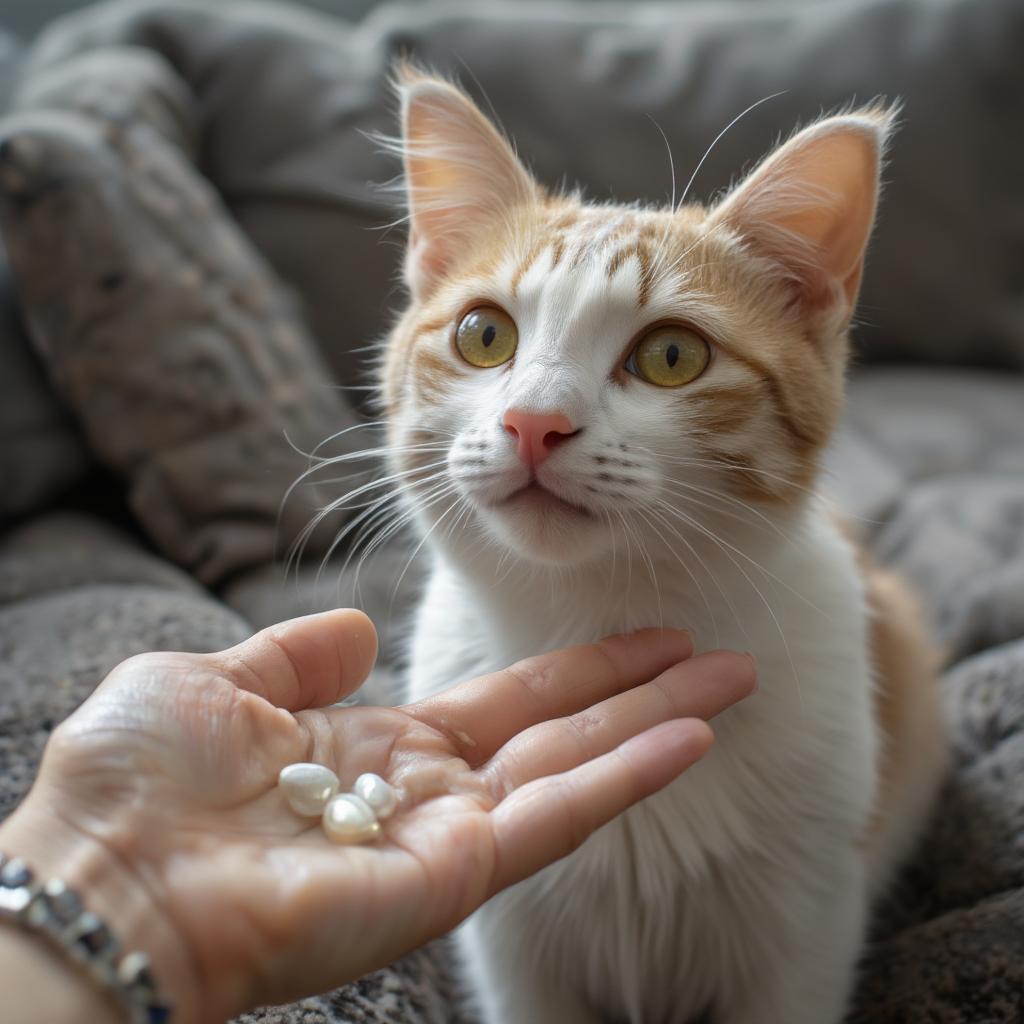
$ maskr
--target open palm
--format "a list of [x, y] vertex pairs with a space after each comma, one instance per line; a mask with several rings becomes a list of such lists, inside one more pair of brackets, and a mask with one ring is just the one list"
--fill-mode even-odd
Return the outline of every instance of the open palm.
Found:
[[[494, 893], [574, 849], [598, 826], [669, 781], [706, 751], [713, 737], [703, 721], [751, 691], [755, 675], [750, 660], [718, 652], [695, 658], [686, 634], [651, 630], [533, 659], [412, 705], [394, 708], [332, 706], [362, 683], [376, 656], [376, 638], [370, 621], [358, 611], [337, 611], [284, 623], [220, 655], [149, 654], [118, 666], [86, 703], [56, 731], [44, 759], [35, 799], [51, 803], [76, 832], [107, 847], [143, 880], [155, 910], [168, 915], [194, 970], [196, 1020], [222, 1020], [244, 1008], [325, 990], [372, 970], [454, 926]], [[346, 790], [362, 772], [377, 772], [398, 788], [402, 803], [378, 841], [361, 847], [330, 843], [317, 821], [296, 816], [275, 785], [281, 767], [296, 761], [315, 761], [334, 770]]]

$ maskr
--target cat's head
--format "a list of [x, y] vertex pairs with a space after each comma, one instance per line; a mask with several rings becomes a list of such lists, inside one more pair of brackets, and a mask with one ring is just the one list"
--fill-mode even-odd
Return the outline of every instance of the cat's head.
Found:
[[442, 536], [474, 534], [538, 563], [573, 564], [601, 557], [630, 528], [685, 534], [727, 517], [791, 507], [805, 498], [840, 410], [850, 317], [855, 304], [878, 195], [880, 162], [891, 115], [877, 106], [825, 119], [797, 133], [716, 204], [657, 209], [602, 205], [544, 191], [470, 99], [446, 81], [406, 71], [400, 85], [410, 233], [405, 268], [412, 303], [390, 336], [384, 367], [383, 393], [396, 472], [405, 474], [402, 485]]

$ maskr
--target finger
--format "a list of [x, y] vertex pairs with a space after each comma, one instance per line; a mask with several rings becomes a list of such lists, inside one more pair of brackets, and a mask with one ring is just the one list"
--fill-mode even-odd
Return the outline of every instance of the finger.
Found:
[[352, 609], [339, 609], [290, 620], [265, 629], [235, 647], [206, 657], [213, 661], [215, 668], [242, 689], [255, 693], [275, 705], [293, 712], [330, 705], [350, 694], [364, 681], [376, 659], [377, 641], [374, 625], [364, 613]]
[[638, 801], [671, 782], [706, 753], [714, 740], [711, 730], [702, 720], [679, 719], [663, 723], [627, 741], [615, 750], [563, 774], [536, 780], [511, 794], [490, 814], [496, 847], [496, 863], [491, 894], [526, 877], [575, 850], [592, 832]]
[[497, 800], [535, 778], [561, 773], [612, 750], [630, 738], [671, 719], [686, 718], [711, 719], [736, 702], [750, 695], [756, 687], [756, 669], [752, 657], [721, 650], [697, 656], [666, 670], [649, 683], [610, 698], [590, 708], [558, 720], [541, 723], [512, 738], [482, 770]]
[[672, 630], [649, 629], [611, 637], [594, 644], [574, 647], [521, 661], [512, 667], [451, 688], [441, 694], [405, 707], [406, 712], [449, 736], [466, 761], [472, 765], [483, 764], [512, 736], [537, 723], [555, 717], [570, 714], [644, 682], [693, 654], [693, 641], [688, 633]]

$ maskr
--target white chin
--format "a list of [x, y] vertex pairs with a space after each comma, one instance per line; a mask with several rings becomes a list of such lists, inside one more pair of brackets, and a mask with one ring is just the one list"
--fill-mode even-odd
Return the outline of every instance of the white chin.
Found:
[[578, 564], [600, 555], [607, 543], [606, 520], [588, 511], [568, 504], [542, 488], [529, 486], [485, 513], [502, 540], [522, 557], [535, 563], [565, 565]]

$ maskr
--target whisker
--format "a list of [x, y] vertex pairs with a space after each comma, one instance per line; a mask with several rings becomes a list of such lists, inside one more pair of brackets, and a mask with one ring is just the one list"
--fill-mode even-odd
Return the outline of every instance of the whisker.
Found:
[[[379, 488], [426, 471], [430, 468], [445, 465], [442, 461], [423, 467], [418, 467], [375, 480], [348, 491], [317, 512], [295, 538], [287, 554], [285, 566], [286, 576], [291, 570], [292, 563], [300, 560], [311, 537], [327, 516], [335, 512], [344, 511], [360, 507], [351, 505], [352, 499]], [[321, 564], [321, 570], [347, 533], [345, 528], [333, 541], [324, 560]], [[441, 473], [431, 475], [428, 479], [441, 475]]]
[[[663, 527], [671, 532], [687, 549], [715, 585], [736, 620], [738, 628], [749, 641], [743, 621], [738, 614], [727, 593], [695, 547], [655, 508], [646, 509]], [[720, 646], [721, 636], [714, 612], [703, 588], [691, 569], [674, 549], [668, 544], [668, 550], [676, 559], [694, 584], [709, 615], [715, 634], [715, 647]]]
[[695, 168], [680, 198], [680, 206], [684, 204], [691, 188], [699, 172], [719, 141], [727, 134], [730, 129], [749, 113], [761, 105], [784, 94], [785, 90], [761, 98], [750, 105], [727, 124], [718, 134], [708, 147]]
[[650, 577], [655, 589], [658, 611], [659, 628], [664, 629], [664, 618], [660, 583], [652, 560], [643, 541], [643, 536], [638, 530], [636, 533], [640, 555], [646, 566]]
[[394, 586], [396, 592], [414, 560], [430, 536], [451, 510], [456, 507], [461, 503], [467, 500], [460, 495], [456, 499], [435, 521], [433, 525], [425, 532], [407, 561]]
[[[376, 521], [375, 513], [386, 508], [389, 501], [396, 500], [400, 495], [396, 490], [389, 490], [386, 494], [375, 499], [369, 503], [368, 507], [340, 530], [331, 543], [321, 561], [317, 576], [318, 581], [329, 561], [343, 541], [353, 530], [360, 528], [354, 550], [363, 536], [363, 528]], [[415, 474], [425, 472], [428, 467], [420, 467], [415, 470], [394, 474], [389, 478], [372, 481], [348, 492], [337, 499], [318, 515], [306, 529], [310, 531], [316, 528], [329, 512], [340, 508], [349, 509], [352, 498], [357, 497], [371, 489], [386, 486]], [[444, 472], [440, 470], [428, 475], [418, 482], [421, 486], [432, 484], [436, 481], [444, 478]], [[349, 564], [347, 559], [341, 570], [342, 575]], [[444, 466], [443, 461], [435, 465]]]
[[627, 574], [626, 593], [632, 595], [632, 550], [631, 539], [633, 535], [623, 514], [620, 510], [614, 509], [622, 525], [625, 546]]
[[[694, 497], [687, 491], [700, 489], [676, 481], [662, 483], [662, 487], [664, 491], [696, 507], [701, 508], [737, 522], [763, 530], [765, 529], [761, 524], [751, 522], [749, 517], [728, 508], [723, 508], [721, 504], [711, 504]], [[701, 492], [713, 499], [724, 501], [724, 497], [714, 492]], [[679, 491], [679, 487], [687, 488]]]
[[[800, 549], [801, 545], [780, 528], [778, 524], [759, 510], [736, 497], [722, 492], [711, 491], [688, 482], [673, 480], [670, 485], [666, 484], [666, 488], [670, 489], [672, 485], [699, 493], [707, 497], [741, 507], [762, 522], [782, 539], [794, 547]], [[728, 516], [750, 525], [755, 525], [748, 519], [736, 513], [716, 510], [687, 495], [677, 494], [693, 503]]]
[[[663, 502], [663, 507], [669, 510], [693, 528], [698, 530], [719, 547], [750, 585], [762, 603], [774, 623], [781, 640], [794, 677], [801, 709], [805, 710], [799, 675], [787, 638], [775, 612], [762, 592], [746, 571], [727, 550], [731, 545], [724, 544], [715, 533], [681, 511]], [[743, 555], [763, 572], [767, 572], [744, 555]]]
[[[819, 613], [828, 621], [834, 621], [825, 611], [815, 604], [785, 581], [767, 569], [739, 548], [715, 534], [716, 543], [724, 546], [742, 558], [769, 579], [783, 587], [813, 610]], [[704, 531], [710, 528], [700, 525], [697, 520], [691, 519], [692, 523]]]
[[[365, 562], [379, 548], [402, 529], [411, 519], [437, 501], [442, 500], [455, 489], [448, 481], [436, 485], [425, 495], [421, 495], [417, 504], [405, 509], [382, 527], [378, 533], [370, 538], [360, 555], [353, 576], [353, 589], [358, 592], [360, 573]], [[346, 557], [341, 569], [341, 576], [345, 573], [359, 546], [353, 545]], [[403, 575], [411, 563], [411, 559], [406, 565]]]

